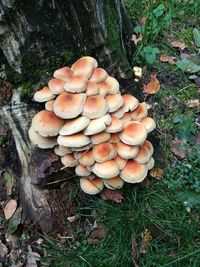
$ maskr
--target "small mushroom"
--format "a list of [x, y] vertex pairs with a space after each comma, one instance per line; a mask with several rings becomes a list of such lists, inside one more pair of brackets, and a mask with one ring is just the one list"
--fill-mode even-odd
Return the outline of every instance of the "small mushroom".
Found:
[[100, 163], [113, 159], [114, 155], [114, 149], [112, 145], [113, 144], [107, 143], [102, 143], [98, 145], [97, 145], [93, 148], [92, 153], [93, 157], [96, 162]]
[[93, 195], [97, 194], [101, 192], [103, 190], [104, 186], [103, 180], [99, 178], [95, 178], [91, 180], [86, 177], [85, 178], [81, 178], [80, 181], [80, 186], [83, 191], [88, 194]]
[[34, 96], [34, 100], [37, 102], [45, 102], [53, 99], [57, 96], [56, 95], [52, 93], [52, 91], [48, 88], [50, 87], [45, 87], [35, 93]]
[[73, 74], [72, 70], [70, 69], [72, 68], [67, 67], [63, 67], [59, 69], [54, 72], [53, 76], [56, 78], [65, 82], [68, 82], [72, 76]]
[[125, 168], [121, 171], [120, 176], [123, 180], [129, 183], [137, 183], [141, 182], [146, 178], [147, 174], [147, 169], [145, 165], [137, 162], [133, 160], [128, 160], [126, 165]]
[[113, 190], [120, 189], [123, 187], [124, 183], [124, 181], [118, 176], [115, 177], [110, 179], [103, 179], [103, 182], [105, 186], [109, 189]]
[[64, 93], [64, 88], [65, 82], [61, 80], [54, 78], [52, 79], [48, 82], [48, 86], [52, 93], [57, 95], [62, 93], [63, 91]]
[[92, 166], [92, 170], [97, 176], [105, 179], [109, 179], [117, 176], [118, 174], [119, 176], [119, 168], [117, 164], [114, 160], [108, 160], [108, 161], [101, 163], [96, 163]]

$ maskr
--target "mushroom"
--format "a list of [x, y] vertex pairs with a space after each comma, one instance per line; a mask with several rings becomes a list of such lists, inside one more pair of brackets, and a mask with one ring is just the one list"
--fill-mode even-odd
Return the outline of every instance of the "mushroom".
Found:
[[138, 183], [143, 181], [147, 175], [147, 169], [145, 165], [137, 162], [133, 160], [128, 160], [126, 165], [124, 169], [120, 172], [120, 177], [125, 181], [129, 183]]
[[149, 133], [155, 129], [156, 128], [156, 124], [154, 120], [153, 119], [149, 117], [144, 117], [146, 118], [142, 118], [140, 122], [144, 125], [148, 133]]
[[104, 186], [103, 180], [99, 178], [95, 178], [91, 180], [86, 177], [80, 179], [80, 186], [83, 191], [88, 194], [93, 195], [97, 194], [101, 192], [103, 190]]
[[52, 79], [48, 82], [48, 86], [52, 93], [57, 95], [62, 93], [63, 91], [64, 93], [64, 88], [65, 82], [61, 80], [54, 78]]
[[137, 146], [128, 145], [123, 143], [124, 142], [119, 142], [118, 144], [117, 142], [118, 152], [119, 156], [123, 158], [124, 159], [132, 159], [137, 156], [137, 155], [139, 152], [139, 147]]
[[79, 76], [72, 76], [70, 80], [65, 84], [64, 89], [65, 91], [75, 93], [81, 93], [86, 91], [87, 87], [88, 81], [85, 77]]
[[121, 94], [116, 94], [112, 95], [107, 95], [105, 98], [107, 102], [109, 110], [109, 112], [114, 112], [120, 108], [124, 103], [123, 96], [122, 98]]
[[71, 154], [72, 152], [72, 151], [69, 147], [65, 147], [63, 146], [59, 145], [54, 148], [54, 153], [59, 156], [65, 156], [67, 154]]
[[152, 157], [146, 162], [146, 166], [148, 170], [150, 170], [154, 167], [155, 163], [155, 161], [153, 157]]
[[115, 117], [113, 116], [111, 116], [111, 118], [112, 120], [110, 125], [106, 127], [106, 130], [105, 131], [109, 133], [114, 133], [119, 132], [123, 129], [123, 125], [121, 121]]
[[118, 175], [119, 173], [119, 168], [117, 164], [114, 160], [108, 160], [108, 161], [101, 163], [95, 163], [92, 167], [92, 171], [99, 177], [106, 179], [112, 178]]
[[101, 143], [103, 143], [109, 140], [110, 140], [111, 136], [110, 134], [103, 131], [104, 132], [101, 132], [97, 134], [93, 135], [89, 138], [91, 138], [91, 141], [93, 145], [97, 145]]
[[35, 132], [33, 128], [31, 126], [28, 133], [30, 139], [32, 143], [42, 149], [44, 149], [53, 148], [56, 144], [57, 146], [57, 137], [44, 137]]
[[68, 80], [72, 77], [73, 73], [72, 70], [68, 67], [63, 67], [59, 69], [54, 72], [53, 76], [56, 78], [65, 82], [70, 81]]
[[87, 117], [81, 116], [74, 119], [67, 120], [63, 127], [60, 129], [59, 134], [62, 135], [70, 135], [76, 133], [77, 133], [83, 130], [89, 125], [90, 121]]
[[90, 139], [82, 133], [78, 133], [71, 135], [67, 136], [63, 136], [59, 135], [57, 140], [58, 144], [64, 146], [73, 148], [77, 148], [88, 145], [90, 143]]
[[86, 166], [90, 166], [94, 164], [95, 161], [92, 153], [92, 150], [87, 150], [89, 151], [86, 151], [80, 154], [79, 157], [79, 161], [82, 165]]
[[78, 165], [78, 161], [74, 158], [73, 154], [68, 154], [66, 155], [62, 157], [61, 156], [61, 161], [64, 166], [67, 167], [74, 167]]
[[48, 111], [54, 111], [54, 104], [55, 100], [53, 99], [48, 101], [45, 103], [45, 109]]
[[94, 96], [91, 96], [87, 97], [86, 101], [84, 105], [82, 115], [83, 115], [89, 118], [89, 119], [93, 119], [100, 118], [104, 116], [108, 110], [108, 106], [105, 100], [102, 96], [98, 95]]
[[148, 114], [147, 105], [145, 102], [143, 102], [139, 104], [137, 108], [133, 111], [129, 113], [132, 120], [136, 121], [140, 121], [142, 118], [147, 117]]
[[87, 176], [91, 174], [91, 170], [90, 172], [84, 165], [80, 164], [78, 164], [75, 169], [75, 173], [79, 176]]
[[96, 83], [88, 82], [86, 91], [86, 95], [89, 96], [98, 95], [99, 93], [99, 88], [97, 84]]
[[113, 159], [114, 155], [114, 149], [112, 145], [113, 144], [107, 143], [102, 143], [98, 145], [97, 145], [93, 148], [92, 153], [93, 157], [96, 162], [100, 163]]
[[93, 58], [88, 56], [85, 56], [76, 61], [71, 67], [72, 71], [73, 71], [74, 75], [78, 76], [82, 76], [89, 79], [91, 76], [93, 72], [94, 68], [96, 68], [98, 65], [97, 61]]
[[89, 124], [86, 128], [83, 133], [86, 135], [92, 135], [97, 134], [105, 130], [107, 125], [110, 125], [112, 120], [111, 119], [110, 115], [108, 114], [102, 117], [97, 119], [91, 120]]
[[117, 164], [119, 168], [119, 170], [123, 170], [127, 162], [127, 160], [122, 158], [118, 155], [117, 155], [114, 160]]
[[118, 176], [115, 177], [110, 179], [103, 179], [103, 182], [105, 186], [109, 189], [113, 190], [120, 189], [123, 187], [124, 183], [124, 181]]
[[92, 75], [90, 79], [90, 82], [99, 83], [105, 81], [108, 76], [107, 72], [102, 68], [95, 68]]
[[45, 86], [47, 87], [44, 87], [40, 90], [35, 93], [34, 96], [34, 100], [37, 102], [45, 102], [53, 99], [57, 96], [56, 95], [52, 93], [52, 91], [48, 88], [50, 87]]

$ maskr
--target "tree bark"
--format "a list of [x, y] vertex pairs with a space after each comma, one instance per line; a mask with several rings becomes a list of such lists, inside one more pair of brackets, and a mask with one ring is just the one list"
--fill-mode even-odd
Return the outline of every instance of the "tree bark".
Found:
[[[123, 78], [130, 77], [132, 72], [128, 59], [128, 55], [131, 51], [130, 41], [131, 37], [131, 24], [127, 16], [124, 8], [119, 0], [86, 0], [82, 1], [74, 0], [63, 0], [51, 1], [43, 0], [37, 1], [23, 0], [0, 0], [0, 54], [4, 53], [4, 58], [9, 64], [12, 69], [27, 79], [33, 80], [33, 72], [37, 70], [39, 72], [38, 83], [43, 77], [43, 73], [39, 71], [49, 64], [49, 57], [65, 53], [70, 56], [71, 60], [77, 59], [82, 55], [90, 55], [95, 57], [102, 67], [106, 69], [110, 75]], [[7, 124], [10, 129], [14, 139], [20, 163], [20, 197], [24, 212], [24, 216], [36, 223], [46, 232], [51, 231], [54, 223], [54, 219], [50, 204], [47, 199], [47, 190], [41, 187], [55, 177], [60, 168], [58, 157], [54, 155], [52, 151], [36, 149], [32, 146], [27, 135], [31, 120], [35, 112], [35, 107], [33, 103], [30, 99], [29, 104], [23, 102], [20, 98], [18, 88], [12, 91], [12, 97], [10, 101], [4, 104], [0, 97], [0, 105], [4, 105], [0, 112], [1, 122]], [[68, 174], [65, 172], [58, 174], [64, 177]], [[1, 56], [0, 63], [5, 63]], [[55, 71], [55, 65], [51, 66]], [[3, 88], [1, 92], [5, 93]]]

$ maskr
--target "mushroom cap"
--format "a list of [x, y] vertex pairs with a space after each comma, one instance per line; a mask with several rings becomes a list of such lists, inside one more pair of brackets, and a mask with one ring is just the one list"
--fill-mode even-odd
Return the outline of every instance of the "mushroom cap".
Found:
[[86, 95], [89, 96], [98, 95], [99, 93], [99, 88], [97, 84], [96, 83], [88, 82], [87, 88], [86, 91]]
[[133, 96], [129, 94], [126, 94], [122, 96], [124, 100], [124, 105], [123, 105], [125, 112], [132, 111], [136, 109], [138, 107], [139, 103], [138, 99]]
[[65, 82], [68, 82], [71, 77], [72, 77], [73, 73], [71, 69], [71, 68], [64, 66], [66, 67], [63, 67], [55, 71], [53, 75], [54, 77], [61, 80]]
[[67, 154], [71, 154], [72, 152], [72, 151], [69, 147], [65, 147], [63, 146], [59, 145], [54, 148], [54, 153], [59, 156], [65, 156]]
[[66, 119], [71, 119], [76, 117], [82, 112], [86, 98], [86, 94], [82, 93], [78, 94], [74, 94], [66, 92], [64, 92], [56, 98], [54, 105], [54, 111], [58, 117], [60, 117]]
[[70, 80], [65, 84], [64, 89], [65, 91], [74, 93], [78, 93], [85, 92], [87, 88], [88, 81], [85, 77], [79, 76], [72, 76]]
[[140, 146], [142, 147], [139, 147], [139, 151], [138, 155], [134, 158], [135, 161], [139, 163], [145, 163], [150, 159], [151, 155], [151, 154], [148, 148], [144, 146]]
[[93, 179], [91, 180], [87, 179], [87, 177], [85, 178], [81, 178], [80, 181], [80, 186], [83, 191], [88, 194], [93, 195], [100, 193], [103, 189], [104, 188], [104, 184], [102, 179], [98, 178]]
[[51, 100], [55, 98], [55, 94], [53, 94], [51, 90], [47, 87], [43, 87], [41, 90], [37, 91], [34, 95], [34, 100], [37, 102], [45, 102]]
[[113, 77], [109, 76], [105, 81], [109, 87], [109, 89], [108, 93], [111, 94], [115, 94], [119, 92], [119, 82]]
[[48, 111], [54, 111], [54, 104], [55, 100], [53, 99], [48, 101], [45, 103], [45, 109]]
[[111, 116], [111, 118], [112, 120], [110, 125], [106, 127], [106, 130], [105, 131], [109, 133], [114, 133], [119, 132], [123, 129], [123, 125], [121, 121], [117, 118], [113, 116]]
[[100, 118], [92, 120], [90, 122], [86, 129], [84, 130], [84, 134], [87, 135], [93, 135], [101, 132], [105, 130], [106, 129], [106, 125], [110, 125], [111, 123], [111, 118], [109, 114], [106, 115]]
[[91, 170], [90, 172], [84, 165], [80, 164], [78, 164], [75, 169], [75, 171], [76, 175], [81, 176], [87, 176], [91, 174]]
[[107, 95], [105, 98], [107, 102], [109, 108], [109, 112], [114, 112], [120, 108], [124, 103], [123, 96], [122, 98], [121, 94], [116, 94], [112, 95]]
[[109, 179], [115, 177], [119, 174], [119, 168], [117, 164], [114, 160], [108, 160], [108, 161], [101, 163], [96, 163], [92, 166], [92, 170], [97, 176], [105, 179]]
[[74, 158], [73, 154], [68, 154], [66, 155], [62, 157], [61, 156], [61, 161], [64, 166], [67, 167], [74, 167], [78, 165], [78, 161]]
[[113, 144], [113, 143], [117, 143], [120, 142], [119, 135], [118, 133], [112, 133], [110, 138], [109, 142]]
[[99, 95], [94, 95], [96, 96], [88, 96], [84, 105], [83, 111], [82, 114], [90, 119], [94, 119], [99, 118], [104, 116], [108, 110], [108, 106], [107, 103], [103, 97]]
[[123, 143], [130, 145], [138, 145], [144, 142], [147, 137], [147, 133], [146, 129], [140, 122], [134, 121], [130, 121], [125, 125], [123, 130], [119, 135], [120, 138]]
[[137, 146], [128, 145], [123, 143], [124, 142], [119, 142], [118, 144], [117, 142], [118, 152], [119, 156], [124, 159], [132, 159], [137, 156], [137, 155], [139, 152], [139, 147]]
[[99, 83], [105, 81], [108, 76], [107, 72], [102, 68], [95, 68], [90, 79], [90, 82]]
[[120, 107], [120, 108], [111, 114], [112, 115], [119, 119], [123, 117], [125, 113], [125, 110], [123, 106]]
[[29, 137], [32, 143], [42, 149], [46, 149], [53, 148], [56, 144], [57, 146], [57, 137], [44, 137], [35, 132], [33, 128], [31, 127], [28, 132]]
[[121, 171], [120, 176], [123, 180], [129, 183], [138, 183], [143, 181], [147, 175], [147, 169], [145, 165], [137, 162], [133, 160], [128, 160], [126, 165], [124, 169]]
[[112, 145], [113, 144], [107, 143], [102, 143], [98, 145], [97, 145], [93, 148], [92, 153], [93, 157], [96, 162], [101, 163], [112, 159], [114, 155], [114, 149]]
[[32, 128], [41, 135], [45, 137], [48, 136], [57, 136], [64, 123], [64, 121], [56, 116], [54, 112], [45, 110], [42, 110], [35, 115], [32, 120]]
[[102, 82], [97, 84], [99, 88], [99, 95], [103, 96], [104, 98], [108, 93], [109, 95], [110, 87], [106, 81], [104, 81]]
[[91, 140], [92, 144], [97, 145], [101, 143], [103, 143], [109, 140], [111, 136], [110, 134], [103, 131], [104, 132], [101, 132], [97, 134], [91, 136]]
[[129, 114], [130, 113], [124, 113], [123, 117], [121, 118], [120, 119], [120, 120], [123, 124], [124, 125], [128, 123], [130, 120], [131, 122], [131, 118]]
[[63, 146], [75, 148], [77, 147], [77, 148], [88, 145], [90, 143], [90, 139], [88, 137], [81, 133], [77, 133], [69, 136], [58, 136], [57, 143], [58, 141], [58, 144]]
[[54, 78], [52, 79], [48, 82], [48, 86], [52, 93], [57, 95], [58, 94], [62, 94], [60, 93], [64, 92], [64, 88], [65, 82], [59, 79]]
[[150, 170], [154, 167], [155, 163], [155, 161], [153, 157], [152, 157], [146, 162], [146, 166], [148, 170]]
[[86, 145], [78, 147], [74, 147], [70, 148], [72, 149], [72, 151], [82, 152], [90, 149], [93, 145], [90, 143], [87, 145]]
[[90, 119], [86, 118], [88, 117], [81, 116], [74, 119], [67, 120], [64, 125], [59, 132], [60, 135], [70, 135], [76, 133], [77, 133], [83, 130], [89, 125]]
[[151, 142], [147, 140], [145, 140], [143, 144], [143, 146], [147, 148], [149, 150], [151, 157], [153, 155], [154, 151], [154, 150], [153, 146]]
[[112, 143], [112, 145], [114, 149], [114, 154], [113, 158], [115, 159], [116, 158], [118, 154], [118, 150], [117, 145], [116, 143]]
[[147, 105], [145, 102], [143, 102], [139, 104], [137, 108], [133, 111], [129, 113], [132, 120], [136, 121], [140, 121], [142, 118], [147, 117], [148, 114]]
[[90, 166], [94, 164], [94, 162], [95, 162], [92, 154], [92, 150], [87, 150], [89, 151], [82, 152], [79, 157], [79, 161], [82, 165], [86, 166]]
[[144, 125], [148, 133], [149, 133], [155, 129], [156, 128], [156, 124], [154, 120], [153, 119], [149, 117], [144, 117], [146, 118], [142, 118], [140, 122]]
[[98, 66], [98, 65], [97, 61], [94, 58], [87, 56], [79, 59], [73, 64], [71, 68], [73, 71], [74, 75], [81, 76], [88, 78], [90, 78], [93, 72], [94, 68]]
[[110, 179], [103, 179], [103, 182], [105, 186], [109, 189], [113, 190], [117, 189], [121, 189], [123, 187], [124, 183], [124, 181], [118, 176], [115, 177]]
[[127, 162], [127, 160], [122, 158], [118, 155], [117, 155], [114, 160], [117, 164], [119, 168], [119, 170], [125, 169], [124, 168]]

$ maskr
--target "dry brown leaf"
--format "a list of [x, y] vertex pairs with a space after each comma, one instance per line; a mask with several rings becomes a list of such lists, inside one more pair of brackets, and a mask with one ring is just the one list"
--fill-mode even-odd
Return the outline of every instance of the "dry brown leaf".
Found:
[[171, 43], [172, 46], [178, 48], [182, 50], [184, 50], [186, 46], [185, 43], [177, 39], [175, 41], [174, 39]]
[[147, 18], [144, 16], [140, 18], [139, 21], [139, 22], [141, 25], [145, 25], [146, 24]]
[[17, 206], [17, 204], [16, 200], [12, 199], [6, 204], [6, 205], [3, 210], [4, 212], [5, 219], [8, 220], [10, 219], [16, 210]]
[[97, 228], [93, 229], [89, 236], [90, 238], [95, 239], [100, 239], [104, 237], [105, 233], [105, 229], [102, 227]]
[[177, 58], [173, 56], [169, 56], [165, 54], [162, 54], [160, 57], [160, 61], [164, 63], [176, 64], [175, 63], [175, 59]]
[[139, 254], [137, 244], [133, 233], [131, 237], [132, 245], [132, 254], [131, 252], [132, 256], [132, 260], [134, 264], [135, 267], [139, 267]]
[[172, 141], [172, 150], [175, 155], [181, 158], [186, 158], [186, 155], [187, 153], [192, 151], [193, 150], [183, 147], [188, 143], [184, 140], [182, 140], [176, 139]]
[[141, 233], [142, 241], [140, 247], [140, 253], [146, 253], [149, 245], [149, 243], [152, 239], [152, 237], [151, 232], [147, 229], [145, 229], [145, 231]]
[[156, 76], [156, 74], [155, 74], [151, 76], [151, 78], [150, 82], [146, 85], [144, 85], [144, 89], [143, 92], [147, 94], [156, 94], [160, 89], [160, 83]]
[[192, 100], [188, 100], [186, 103], [186, 106], [190, 108], [193, 108], [200, 109], [200, 101], [197, 99], [190, 99]]
[[140, 34], [132, 34], [132, 38], [131, 39], [135, 44], [136, 45], [140, 42], [142, 41], [142, 35]]
[[164, 171], [162, 169], [158, 168], [154, 168], [150, 171], [150, 175], [155, 178], [158, 179], [162, 179], [163, 175], [164, 175]]
[[105, 200], [109, 200], [113, 201], [117, 203], [121, 203], [124, 199], [124, 198], [120, 192], [108, 189], [104, 189], [100, 194], [101, 199]]

